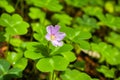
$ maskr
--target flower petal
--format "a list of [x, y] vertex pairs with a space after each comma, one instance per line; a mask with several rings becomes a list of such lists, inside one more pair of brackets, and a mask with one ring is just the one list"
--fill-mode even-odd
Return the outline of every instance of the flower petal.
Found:
[[57, 34], [55, 33], [59, 32], [60, 26], [56, 25], [55, 24], [54, 30], [52, 32], [53, 34]]
[[52, 34], [52, 30], [54, 30], [54, 28], [51, 24], [50, 26], [47, 26], [46, 29], [49, 34]]
[[58, 41], [54, 40], [56, 41], [52, 41], [53, 46], [58, 47], [58, 46], [62, 46], [63, 44], [63, 42], [62, 41]]
[[48, 34], [44, 37], [49, 41], [51, 40], [51, 38], [50, 34]]
[[57, 25], [55, 25], [55, 27], [51, 25], [46, 28], [46, 29], [49, 34], [53, 34], [53, 35], [57, 33], [59, 31], [60, 27]]
[[66, 34], [62, 32], [59, 32], [55, 34], [56, 40], [59, 41], [63, 40], [63, 39], [66, 35]]

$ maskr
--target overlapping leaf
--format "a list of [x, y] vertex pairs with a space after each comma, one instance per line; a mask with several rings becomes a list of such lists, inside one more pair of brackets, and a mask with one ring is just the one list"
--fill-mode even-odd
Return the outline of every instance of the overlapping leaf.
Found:
[[42, 1], [36, 0], [32, 0], [32, 2], [35, 6], [39, 7], [46, 8], [51, 11], [56, 11], [54, 12], [58, 11], [56, 12], [61, 11], [62, 7], [62, 5], [60, 5], [58, 0], [53, 0], [55, 1], [49, 0], [40, 0]]
[[13, 14], [11, 17], [9, 14], [3, 13], [1, 16], [0, 21], [0, 25], [4, 26], [5, 28], [6, 26], [6, 33], [11, 36], [16, 35], [22, 35], [27, 33], [27, 29], [29, 26], [29, 24], [27, 22], [23, 21], [22, 17], [20, 15], [16, 14]]

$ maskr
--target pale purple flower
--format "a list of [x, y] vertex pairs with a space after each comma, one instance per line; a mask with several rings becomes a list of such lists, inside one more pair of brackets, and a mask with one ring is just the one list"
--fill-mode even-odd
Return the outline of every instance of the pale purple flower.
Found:
[[63, 38], [67, 35], [65, 33], [61, 32], [59, 32], [60, 26], [56, 25], [55, 26], [55, 27], [51, 25], [49, 26], [47, 26], [46, 31], [47, 29], [47, 33], [45, 37], [48, 41], [52, 41], [50, 42], [54, 45], [53, 46], [57, 47], [58, 46], [62, 46], [63, 44], [63, 40], [62, 42]]

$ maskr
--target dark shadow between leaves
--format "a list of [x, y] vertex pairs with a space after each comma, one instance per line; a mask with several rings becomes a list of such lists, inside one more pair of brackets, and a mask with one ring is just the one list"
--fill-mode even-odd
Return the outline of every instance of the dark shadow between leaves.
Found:
[[33, 52], [40, 53], [44, 56], [47, 57], [49, 57], [49, 55], [51, 51], [52, 50], [47, 47], [47, 46], [41, 44], [33, 46], [33, 48], [34, 46], [36, 50]]

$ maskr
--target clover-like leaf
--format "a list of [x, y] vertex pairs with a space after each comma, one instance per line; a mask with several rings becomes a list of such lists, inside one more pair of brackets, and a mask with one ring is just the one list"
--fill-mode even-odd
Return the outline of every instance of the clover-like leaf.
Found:
[[48, 58], [42, 58], [44, 59], [40, 59], [36, 65], [37, 69], [43, 72], [50, 72], [54, 70], [54, 67], [52, 59]]
[[49, 56], [47, 49], [47, 47], [37, 42], [28, 42], [26, 46], [27, 50], [25, 51], [24, 56], [27, 58], [33, 59], [33, 60], [41, 58], [48, 56]]
[[11, 13], [15, 11], [14, 7], [6, 0], [0, 0], [0, 7], [4, 8], [7, 12]]
[[37, 69], [43, 72], [52, 72], [53, 70], [57, 70], [62, 71], [66, 69], [69, 63], [70, 62], [63, 57], [61, 56], [54, 56], [49, 58], [44, 58], [40, 59], [36, 65]]
[[107, 37], [106, 38], [107, 41], [115, 45], [115, 46], [120, 48], [120, 40], [119, 42], [120, 38], [120, 35], [114, 32], [111, 32], [109, 36]]
[[102, 23], [102, 25], [105, 25], [114, 30], [120, 29], [120, 23], [119, 25], [120, 21], [120, 17], [109, 14], [106, 14], [104, 17], [104, 13], [103, 15], [102, 13], [96, 16], [99, 18]]
[[38, 7], [46, 8], [51, 11], [61, 11], [62, 7], [62, 5], [60, 5], [58, 0], [53, 0], [55, 1], [49, 0], [41, 0], [43, 1], [36, 0], [32, 0], [33, 4]]
[[37, 53], [33, 51], [29, 50], [27, 50], [26, 52], [25, 50], [24, 56], [27, 58], [34, 59], [32, 60], [38, 59], [44, 57], [41, 53]]
[[[72, 20], [72, 17], [68, 16], [70, 15], [64, 14], [54, 14], [52, 17], [52, 22], [53, 20], [55, 24], [56, 21], [56, 23], [63, 24], [70, 25]], [[63, 20], [63, 18], [64, 18], [64, 19]]]
[[86, 5], [87, 5], [87, 4], [89, 0], [83, 0], [85, 1], [79, 0], [80, 1], [76, 0], [65, 0], [68, 5], [73, 5], [71, 6], [78, 7], [78, 8]]
[[67, 52], [60, 53], [65, 57], [63, 58], [65, 58], [70, 62], [74, 61], [75, 59], [76, 61], [76, 57], [74, 53], [69, 51]]
[[22, 35], [27, 33], [27, 29], [29, 26], [29, 24], [27, 22], [23, 21], [22, 17], [20, 15], [16, 14], [13, 14], [11, 17], [9, 14], [3, 13], [1, 16], [0, 21], [0, 25], [5, 26], [6, 27], [6, 31], [8, 35], [12, 36], [17, 35]]
[[83, 14], [83, 18], [81, 18], [77, 17], [75, 20], [75, 24], [74, 25], [75, 27], [79, 27], [80, 25], [80, 29], [84, 31], [94, 31], [95, 29], [99, 29], [99, 27], [97, 23], [96, 19], [92, 18], [88, 17], [90, 16], [84, 15]]
[[73, 70], [68, 69], [62, 74], [61, 75], [62, 80], [92, 80], [90, 76], [85, 73], [81, 72], [80, 72], [77, 70], [73, 69]]
[[12, 64], [14, 65], [23, 55], [24, 54], [13, 52], [8, 52], [7, 60]]
[[84, 7], [83, 9], [85, 13], [85, 14], [93, 16], [99, 16], [102, 12], [102, 8], [97, 6], [96, 7], [94, 6], [86, 6], [88, 7]]
[[[67, 36], [66, 37], [73, 41], [75, 41], [77, 39], [78, 40], [82, 40], [91, 38], [91, 34], [88, 32], [83, 31], [78, 28], [72, 28], [66, 27], [62, 27], [62, 31], [65, 32]], [[71, 34], [71, 32], [72, 32], [72, 33]]]
[[3, 59], [0, 59], [0, 75], [5, 75], [9, 69], [10, 67], [10, 63], [7, 61]]
[[68, 44], [65, 44], [61, 47], [53, 47], [51, 52], [50, 55], [62, 54], [60, 53], [64, 52], [67, 52], [72, 50], [74, 48], [72, 46]]
[[30, 11], [28, 15], [33, 19], [40, 19], [40, 23], [42, 24], [46, 21], [45, 17], [45, 13], [38, 8], [34, 7], [32, 7], [31, 6]]
[[[18, 60], [13, 66], [14, 68], [18, 68], [22, 70], [24, 70], [26, 68], [28, 61], [26, 58], [22, 58]], [[22, 64], [22, 65], [21, 66], [21, 64]]]
[[17, 76], [22, 77], [22, 73], [21, 69], [17, 68], [11, 68], [8, 72], [8, 74], [11, 74]]
[[102, 65], [102, 67], [101, 65], [98, 69], [97, 67], [97, 71], [101, 72], [102, 73], [107, 77], [110, 78], [114, 78], [115, 72], [115, 68], [111, 68], [110, 70], [107, 66]]
[[[23, 53], [21, 52], [15, 53], [17, 52], [8, 52], [7, 59], [12, 65], [14, 68], [20, 68], [18, 69], [24, 70], [27, 65], [27, 59], [25, 58], [23, 58]], [[21, 64], [22, 64], [22, 65], [21, 66]]]
[[95, 43], [91, 44], [93, 51], [95, 51], [101, 54], [101, 59], [105, 60], [106, 62], [112, 65], [115, 65], [120, 64], [120, 62], [119, 58], [120, 54], [119, 49], [115, 48], [117, 47], [112, 47], [112, 46], [102, 42], [98, 44], [93, 44]]
[[32, 23], [32, 28], [34, 32], [33, 37], [40, 42], [44, 44], [48, 43], [47, 42], [47, 40], [45, 38], [46, 30], [45, 26], [43, 26], [39, 23]]

